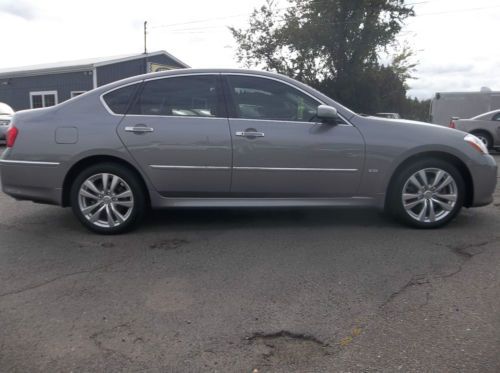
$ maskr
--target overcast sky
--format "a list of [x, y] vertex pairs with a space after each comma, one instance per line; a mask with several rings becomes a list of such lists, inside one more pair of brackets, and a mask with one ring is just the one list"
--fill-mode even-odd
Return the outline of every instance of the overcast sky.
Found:
[[[166, 50], [193, 67], [238, 67], [234, 54], [234, 43], [227, 26], [244, 27], [252, 10], [265, 0], [201, 0], [163, 1], [143, 0], [137, 1], [97, 0], [76, 1], [72, 0], [0, 0], [1, 49], [0, 68], [85, 58], [118, 55], [143, 51], [143, 20], [149, 20], [148, 51]], [[416, 52], [419, 65], [415, 75], [418, 79], [410, 82], [410, 95], [429, 99], [436, 91], [478, 91], [483, 85], [500, 91], [500, 49], [496, 42], [499, 34], [500, 0], [406, 0], [414, 4], [417, 16], [408, 22], [399, 39], [409, 44]]]

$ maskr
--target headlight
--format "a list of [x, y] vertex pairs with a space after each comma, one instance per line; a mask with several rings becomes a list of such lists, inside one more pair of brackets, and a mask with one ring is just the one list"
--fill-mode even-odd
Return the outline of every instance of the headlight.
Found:
[[464, 137], [464, 140], [476, 150], [484, 154], [488, 154], [488, 150], [484, 143], [478, 138], [471, 134], [469, 134]]

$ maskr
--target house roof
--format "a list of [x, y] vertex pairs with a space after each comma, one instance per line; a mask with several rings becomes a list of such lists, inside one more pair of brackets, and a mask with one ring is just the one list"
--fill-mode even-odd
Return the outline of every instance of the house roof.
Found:
[[0, 69], [0, 78], [41, 75], [53, 73], [70, 72], [91, 70], [97, 67], [112, 64], [129, 61], [146, 57], [150, 57], [160, 55], [165, 55], [183, 67], [189, 67], [188, 65], [167, 52], [162, 50], [145, 54], [131, 54], [107, 57], [102, 57], [68, 61], [44, 64], [16, 67]]

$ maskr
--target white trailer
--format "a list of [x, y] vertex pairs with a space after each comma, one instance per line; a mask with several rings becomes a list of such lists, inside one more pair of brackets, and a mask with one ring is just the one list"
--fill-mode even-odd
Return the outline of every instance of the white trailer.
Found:
[[443, 125], [449, 125], [451, 118], [457, 118], [468, 119], [474, 116], [500, 108], [500, 91], [491, 91], [489, 88], [483, 88], [478, 92], [437, 92], [431, 102], [430, 117], [432, 123]]

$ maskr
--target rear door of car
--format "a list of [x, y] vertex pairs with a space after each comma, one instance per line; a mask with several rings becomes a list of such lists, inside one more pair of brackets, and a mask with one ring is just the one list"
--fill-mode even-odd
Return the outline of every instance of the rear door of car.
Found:
[[497, 113], [492, 117], [493, 127], [494, 140], [494, 144], [495, 146], [499, 146], [500, 144], [500, 112], [498, 113]]
[[229, 105], [230, 127], [233, 140], [233, 172], [231, 194], [246, 197], [291, 198], [307, 197], [348, 197], [356, 195], [358, 189], [364, 161], [364, 141], [358, 129], [341, 118], [335, 123], [322, 123], [315, 118], [316, 111], [321, 102], [305, 92], [278, 79], [246, 74], [224, 74], [226, 98]]
[[135, 158], [160, 194], [171, 197], [205, 197], [223, 195], [229, 192], [231, 176], [232, 152], [228, 121], [224, 105], [219, 74], [188, 74], [190, 75], [154, 78], [144, 81], [139, 93], [118, 128], [118, 133], [131, 155]]

